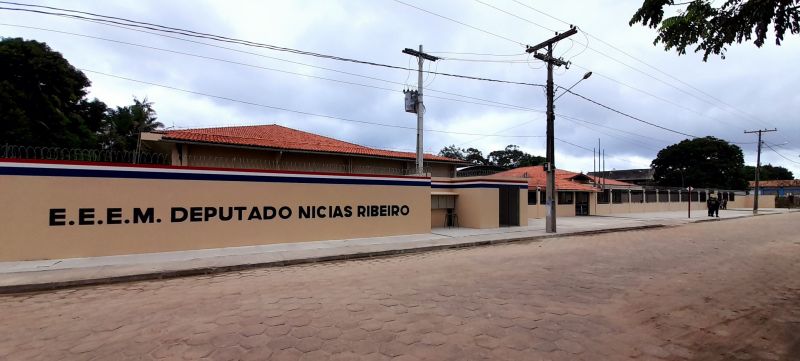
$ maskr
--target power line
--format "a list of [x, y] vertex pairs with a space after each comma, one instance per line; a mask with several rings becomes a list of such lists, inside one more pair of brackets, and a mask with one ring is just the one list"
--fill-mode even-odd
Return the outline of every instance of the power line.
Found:
[[[582, 149], [591, 152], [595, 152], [595, 150], [576, 144], [570, 142], [556, 137], [554, 139], [563, 143]], [[625, 163], [633, 165], [640, 165], [644, 163], [629, 160], [631, 159], [626, 159], [613, 156], [609, 156], [609, 158], [616, 159]]]
[[655, 127], [674, 133], [686, 136], [693, 138], [698, 138], [698, 136], [693, 135], [664, 127], [654, 123], [646, 121], [637, 117], [628, 114], [606, 105], [584, 96], [574, 92], [570, 90], [564, 90], [570, 93], [594, 104], [629, 118], [649, 125]]
[[502, 57], [506, 57], [523, 56], [528, 54], [526, 53], [502, 54], [486, 53], [464, 52], [459, 52], [439, 51], [428, 52], [428, 53], [435, 54], [441, 54], [462, 55], [466, 55], [485, 56]]
[[767, 142], [763, 142], [764, 145], [766, 146], [775, 153], [784, 159], [791, 162], [796, 164], [800, 164], [800, 162], [796, 161], [785, 156], [770, 146]]
[[[186, 36], [267, 49], [272, 50], [347, 62], [399, 70], [409, 71], [411, 69], [404, 67], [342, 57], [307, 51], [231, 38], [181, 29], [146, 23], [115, 17], [100, 15], [73, 10], [42, 6], [6, 2], [0, 1], [2, 3], [25, 6], [45, 8], [85, 14], [89, 14], [100, 18], [88, 18], [84, 16], [28, 9], [0, 7], [0, 10], [19, 11], [64, 17], [89, 21], [100, 22], [147, 29], [162, 32], [173, 33]], [[464, 75], [438, 72], [422, 71], [425, 73], [464, 79], [520, 85], [529, 86], [543, 87], [543, 84], [538, 84]], [[130, 23], [124, 23], [119, 21], [107, 19], [120, 19]]]
[[[755, 117], [716, 97], [658, 68], [608, 42], [605, 41], [585, 31], [581, 31], [596, 40], [634, 60], [680, 83], [711, 99], [712, 99], [750, 118], [766, 124], [766, 123]], [[511, 0], [516, 3], [541, 14], [567, 25], [570, 25], [570, 23], [535, 8], [518, 0]], [[589, 47], [587, 42], [587, 48], [592, 50], [613, 60], [613, 57], [598, 50]]]
[[[498, 35], [451, 18], [408, 4], [398, 0], [393, 0], [438, 17], [484, 32], [515, 43], [521, 43], [503, 36]], [[630, 68], [678, 90], [690, 96], [712, 105], [713, 104], [664, 81], [625, 63], [609, 55], [593, 49], [592, 50]], [[556, 31], [529, 20], [486, 3], [480, 0], [475, 0], [475, 1], [519, 19], [540, 27], [546, 30]], [[630, 88], [641, 92], [652, 97], [652, 94], [648, 92], [644, 92], [639, 89], [617, 81], [617, 83], [630, 87]], [[675, 105], [676, 103], [669, 101], [666, 102]], [[655, 97], [656, 99], [665, 100], [660, 97]], [[588, 48], [588, 44], [577, 43], [584, 45]], [[702, 116], [699, 112], [693, 111], [695, 113]], [[608, 75], [603, 77], [611, 79]], [[685, 107], [681, 106], [681, 108], [686, 109]], [[660, 127], [663, 129], [668, 129], [666, 128]]]
[[[154, 50], [221, 62], [227, 63], [288, 74], [346, 84], [389, 91], [398, 92], [403, 92], [400, 90], [394, 89], [330, 78], [267, 67], [230, 60], [174, 50], [117, 40], [56, 30], [36, 27], [12, 24], [0, 23], [0, 25], [7, 26], [39, 30], [99, 40]], [[434, 98], [472, 104], [491, 106], [497, 106], [509, 109], [518, 109], [514, 105], [497, 102], [490, 100], [432, 89], [428, 90], [430, 91], [457, 96], [465, 98], [477, 100], [491, 104], [487, 104], [460, 99], [456, 99], [438, 96], [428, 96]], [[403, 83], [397, 82], [351, 73], [343, 72], [349, 75], [358, 76], [394, 84], [403, 85]], [[315, 66], [294, 62], [293, 63], [319, 68]]]
[[[89, 19], [84, 17], [80, 17], [75, 15], [65, 14], [60, 14], [44, 12], [36, 10], [20, 9], [0, 8], [1, 9], [28, 11], [38, 13], [45, 13], [51, 15], [65, 16], [73, 18], [79, 18], [83, 20], [95, 22], [99, 22], [107, 25], [107, 20], [99, 19]], [[515, 84], [529, 85], [538, 86], [543, 86], [540, 84], [535, 84], [518, 82], [514, 82], [502, 81], [494, 79], [483, 78], [464, 76], [444, 73], [432, 72], [427, 72], [429, 73], [447, 76], [451, 76], [464, 77], [471, 79], [493, 81], [505, 82]], [[409, 71], [412, 69], [406, 68], [393, 66], [389, 65], [373, 63], [354, 60], [353, 61], [366, 64], [384, 66], [396, 69]], [[316, 77], [317, 78], [351, 84], [370, 87], [387, 90], [393, 90], [374, 86], [366, 85], [338, 80], [329, 79], [320, 77]], [[318, 53], [305, 52], [299, 51], [293, 49], [285, 48], [281, 48], [279, 46], [277, 50], [285, 51], [287, 49], [292, 50], [289, 52], [300, 52], [306, 55], [313, 55]], [[140, 27], [140, 26], [128, 24], [121, 24], [118, 22], [113, 22], [111, 23], [122, 25], [120, 26], [128, 30], [127, 26], [136, 27]], [[219, 36], [210, 36], [207, 34], [201, 33], [197, 33], [203, 35], [199, 37], [208, 38], [214, 40], [220, 40], [215, 37]], [[273, 48], [275, 46], [269, 46], [262, 44], [255, 43], [249, 42], [244, 45], [257, 44], [261, 47]], [[475, 99], [495, 103], [500, 105], [504, 105], [509, 106], [509, 105], [497, 102], [489, 101], [484, 99], [474, 98]], [[353, 59], [342, 58], [331, 56], [326, 56], [325, 57], [340, 59], [342, 59], [349, 61]], [[466, 102], [466, 101], [447, 98], [443, 98], [441, 99]], [[71, 10], [64, 10], [68, 11], [81, 13], [90, 14], [92, 13], [88, 13]], [[161, 29], [154, 29], [150, 27], [144, 27], [146, 28], [158, 31], [164, 31]], [[603, 106], [613, 110], [622, 114], [625, 114], [607, 106]], [[466, 96], [456, 94], [452, 94], [461, 97], [471, 98]], [[26, 6], [42, 7], [43, 6], [30, 5], [22, 4]], [[515, 108], [521, 108], [510, 104], [510, 107]], [[344, 72], [341, 73], [346, 73], [351, 75], [355, 75], [355, 74]], [[294, 73], [297, 75], [302, 75], [307, 76], [304, 74], [300, 74]], [[116, 19], [123, 19], [121, 18], [109, 17]], [[282, 70], [271, 69], [270, 70], [280, 71]], [[178, 29], [176, 28], [165, 27], [171, 29]], [[244, 64], [238, 63], [245, 66], [250, 64]], [[177, 32], [183, 35], [188, 35], [183, 33]], [[0, 1], [0, 3], [7, 3], [9, 2], [4, 2]], [[131, 20], [125, 20], [127, 21], [136, 22]], [[152, 25], [153, 24], [145, 23], [144, 24]], [[373, 79], [377, 79], [372, 77], [367, 77]], [[103, 16], [101, 15], [92, 14], [98, 16]], [[53, 8], [51, 7], [43, 7], [45, 8]], [[175, 31], [169, 31], [174, 33]], [[192, 34], [187, 36], [193, 36]], [[485, 105], [484, 103], [479, 105]], [[14, 4], [19, 4], [17, 3], [11, 3]], [[222, 37], [220, 38], [229, 39]], [[666, 128], [661, 127], [665, 130]], [[58, 7], [54, 9], [59, 9]], [[114, 24], [110, 26], [115, 26]], [[191, 32], [190, 30], [186, 32]], [[186, 40], [185, 38], [181, 40]], [[199, 44], [204, 44], [203, 42]], [[240, 42], [236, 44], [241, 44]], [[159, 50], [164, 50], [163, 48]], [[210, 58], [209, 56], [205, 58]], [[277, 57], [273, 59], [278, 59]], [[286, 73], [291, 73], [290, 71]], [[384, 80], [378, 79], [379, 80], [384, 81]], [[474, 104], [479, 104], [478, 102]], [[309, 76], [314, 77], [316, 76]]]
[[479, 28], [457, 20], [438, 14], [405, 2], [398, 0], [393, 0], [396, 2], [429, 14], [435, 16], [445, 19], [450, 21], [473, 29], [496, 37], [500, 38], [524, 47], [525, 44], [504, 36]]
[[[150, 46], [88, 35], [50, 29], [12, 24], [0, 23], [0, 25], [32, 29], [88, 38], [155, 50], [228, 63], [260, 69], [323, 80], [358, 86], [397, 92], [402, 92], [399, 90], [323, 77], [261, 66], [207, 56], [184, 52]], [[511, 104], [497, 102], [485, 99], [472, 97], [454, 93], [442, 92], [448, 94], [478, 100], [493, 104], [487, 104], [443, 97], [431, 96], [429, 97], [440, 99], [487, 106], [494, 106], [508, 109], [529, 111], [543, 113], [543, 111]], [[568, 120], [582, 122], [628, 134], [640, 136], [634, 133], [584, 120], [574, 117], [558, 114]], [[394, 84], [402, 85], [402, 83], [371, 77], [366, 77], [374, 80], [378, 80]], [[471, 142], [487, 137], [489, 135], [485, 135], [478, 139], [472, 140]], [[614, 135], [595, 130], [600, 133], [612, 136]], [[494, 135], [499, 135], [505, 130], [494, 133]], [[428, 91], [441, 92], [430, 88]], [[346, 74], [360, 76], [362, 75], [351, 73]], [[506, 130], [511, 130], [515, 126]], [[310, 66], [306, 64], [300, 64]]]
[[[387, 127], [403, 129], [416, 130], [416, 127], [411, 127], [382, 123], [359, 120], [335, 116], [325, 115], [281, 107], [263, 104], [222, 96], [184, 89], [172, 86], [111, 74], [83, 68], [80, 68], [82, 71], [134, 82], [173, 90], [187, 93], [234, 102], [260, 107], [288, 112], [305, 115], [370, 125]], [[447, 131], [432, 129], [425, 129], [425, 131], [438, 133], [473, 136], [481, 136], [486, 134]], [[521, 138], [539, 138], [544, 136], [528, 135], [504, 135], [500, 137]], [[500, 135], [491, 135], [495, 137]]]

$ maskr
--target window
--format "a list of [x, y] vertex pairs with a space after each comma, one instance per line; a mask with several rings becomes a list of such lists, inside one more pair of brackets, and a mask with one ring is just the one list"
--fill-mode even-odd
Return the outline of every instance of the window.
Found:
[[735, 193], [731, 192], [729, 197], [729, 201], [735, 201]]
[[528, 191], [528, 205], [536, 205], [537, 203], [537, 192], [535, 191]]
[[455, 208], [455, 195], [431, 195], [431, 209], [451, 209]]
[[608, 204], [610, 200], [610, 190], [606, 189], [599, 193], [598, 192], [597, 200], [598, 204]]
[[543, 189], [539, 191], [540, 195], [540, 204], [542, 205], [546, 205], [547, 203], [546, 195], [546, 191]]
[[657, 202], [656, 193], [656, 191], [654, 190], [648, 190], [646, 191], [645, 192], [645, 199], [647, 203], [653, 203]]
[[679, 192], [675, 190], [671, 190], [673, 191], [670, 191], [670, 197], [669, 195], [670, 201], [671, 202], [680, 202], [679, 196]]
[[669, 194], [667, 190], [661, 190], [659, 191], [658, 192], [658, 198], [659, 198], [658, 202], [661, 202], [666, 203], [670, 201], [669, 196]]
[[681, 192], [680, 195], [680, 202], [688, 202], [689, 194], [686, 192]]
[[696, 202], [699, 200], [699, 192], [695, 191], [692, 191], [690, 196], [691, 200], [691, 201]]
[[704, 191], [700, 192], [699, 193], [699, 200], [702, 202], [706, 202], [707, 200], [707, 193]]
[[557, 204], [573, 204], [574, 200], [574, 193], [572, 192], [558, 192], [558, 197]]

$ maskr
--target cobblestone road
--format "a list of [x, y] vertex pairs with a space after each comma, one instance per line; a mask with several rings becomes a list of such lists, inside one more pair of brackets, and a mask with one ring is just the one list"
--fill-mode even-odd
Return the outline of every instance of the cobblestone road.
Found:
[[258, 270], [201, 277], [111, 285], [0, 298], [0, 360], [118, 359], [407, 360], [618, 360], [632, 358], [644, 360], [800, 360], [800, 213], [689, 225], [666, 229], [553, 239], [548, 241], [426, 253], [399, 257]]

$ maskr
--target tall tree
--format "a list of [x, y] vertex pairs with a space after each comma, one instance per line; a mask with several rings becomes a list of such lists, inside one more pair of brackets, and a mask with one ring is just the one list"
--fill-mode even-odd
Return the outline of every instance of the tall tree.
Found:
[[85, 98], [90, 82], [83, 73], [69, 64], [60, 53], [54, 51], [44, 43], [18, 38], [1, 38], [0, 43], [0, 144], [51, 146], [74, 148], [95, 148], [98, 143], [98, 134], [101, 128], [106, 105], [97, 99], [89, 100]]
[[460, 148], [453, 144], [454, 145], [447, 146], [441, 149], [438, 155], [446, 157], [453, 159], [464, 160], [466, 159], [464, 154], [465, 150]]
[[[762, 165], [759, 174], [759, 180], [789, 180], [794, 179], [793, 173], [789, 170], [783, 167], [779, 166], [774, 166], [770, 164], [765, 164], [767, 165]], [[745, 166], [744, 169], [745, 176], [747, 180], [755, 180], [755, 166]]]
[[163, 127], [163, 124], [157, 121], [156, 112], [152, 103], [145, 98], [141, 100], [134, 97], [134, 104], [132, 105], [108, 110], [106, 120], [103, 138], [104, 148], [113, 150], [130, 151], [136, 150], [139, 143], [139, 137], [142, 132], [149, 132]]
[[[776, 45], [780, 45], [787, 31], [791, 34], [800, 33], [800, 0], [727, 0], [717, 7], [713, 6], [713, 0], [674, 1], [676, 0], [645, 0], [629, 22], [631, 26], [637, 23], [659, 30], [653, 44], [663, 43], [665, 50], [675, 49], [681, 55], [686, 53], [687, 48], [696, 45], [694, 52], [703, 52], [703, 61], [707, 61], [710, 54], [720, 55], [724, 59], [727, 46], [735, 42], [752, 41], [758, 48], [764, 44], [770, 30], [774, 31]], [[664, 18], [664, 7], [674, 7], [678, 11], [677, 15]]]
[[680, 142], [669, 146], [661, 150], [651, 165], [654, 170], [654, 179], [660, 185], [664, 186], [706, 188], [739, 189], [747, 189], [747, 180], [743, 172], [744, 160], [741, 148], [718, 138], [709, 136]]
[[488, 159], [484, 158], [483, 153], [479, 150], [475, 148], [468, 148], [465, 152], [465, 160], [473, 164], [478, 165], [488, 165]]
[[520, 150], [518, 146], [513, 144], [505, 147], [505, 149], [491, 152], [488, 157], [489, 163], [499, 166], [509, 168], [516, 168], [524, 166], [530, 166], [542, 164], [545, 162], [545, 158], [531, 155]]

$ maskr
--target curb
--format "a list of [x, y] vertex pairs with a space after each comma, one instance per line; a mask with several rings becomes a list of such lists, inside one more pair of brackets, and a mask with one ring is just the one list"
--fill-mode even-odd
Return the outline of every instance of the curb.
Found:
[[547, 239], [575, 236], [587, 236], [599, 234], [626, 232], [669, 227], [662, 224], [647, 225], [557, 234], [510, 238], [494, 240], [478, 241], [446, 245], [439, 245], [411, 248], [316, 257], [302, 258], [290, 260], [256, 263], [251, 263], [217, 267], [201, 267], [118, 276], [27, 284], [0, 286], [0, 295], [8, 295], [48, 291], [72, 288], [151, 280], [155, 280], [233, 272], [251, 269], [281, 267], [314, 263], [342, 261], [382, 257], [390, 257], [402, 255], [435, 251], [486, 246], [539, 241]]

